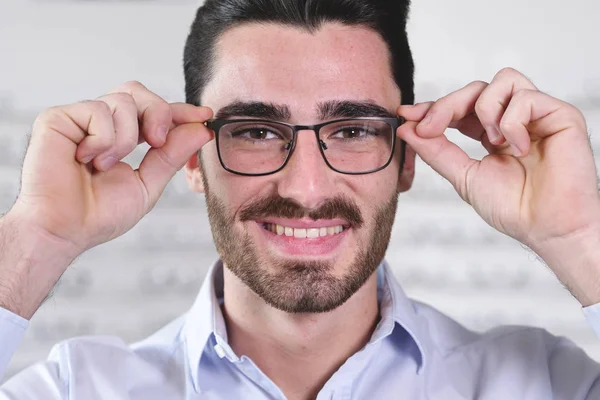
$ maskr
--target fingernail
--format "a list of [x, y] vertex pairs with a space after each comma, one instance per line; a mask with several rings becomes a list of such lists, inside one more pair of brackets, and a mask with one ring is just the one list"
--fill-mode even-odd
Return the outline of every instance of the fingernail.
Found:
[[107, 156], [99, 161], [99, 165], [101, 169], [105, 171], [110, 169], [111, 168], [116, 164], [118, 160], [115, 156], [109, 155], [111, 156]]
[[511, 148], [515, 157], [520, 157], [523, 153], [516, 144], [511, 144]]
[[501, 139], [501, 135], [498, 130], [494, 125], [491, 125], [486, 128], [486, 131], [490, 142], [495, 143], [497, 142]]
[[168, 127], [165, 125], [160, 125], [157, 129], [157, 136], [161, 139], [165, 141], [166, 141], [166, 137], [168, 133]]
[[81, 163], [86, 164], [88, 164], [94, 157], [94, 155], [89, 155], [87, 156], [82, 159], [81, 158]]

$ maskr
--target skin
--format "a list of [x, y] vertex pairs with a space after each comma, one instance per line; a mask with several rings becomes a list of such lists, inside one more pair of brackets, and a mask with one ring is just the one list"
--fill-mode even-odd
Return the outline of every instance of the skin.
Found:
[[[214, 114], [210, 108], [168, 103], [137, 82], [128, 82], [98, 100], [47, 109], [37, 118], [23, 168], [22, 188], [15, 206], [0, 220], [0, 306], [29, 319], [74, 258], [94, 246], [111, 240], [130, 230], [153, 207], [171, 177], [184, 166], [192, 190], [203, 192], [203, 173], [211, 190], [234, 213], [254, 197], [270, 190], [312, 209], [331, 196], [341, 193], [355, 200], [368, 222], [374, 206], [409, 188], [414, 174], [414, 153], [410, 152], [404, 174], [398, 180], [398, 160], [378, 174], [352, 177], [329, 171], [317, 150], [314, 136], [301, 134], [293, 158], [281, 174], [259, 178], [231, 176], [217, 166], [212, 133], [202, 124]], [[491, 226], [533, 248], [584, 307], [600, 302], [600, 202], [596, 171], [583, 115], [574, 106], [542, 93], [518, 71], [504, 68], [490, 83], [477, 81], [434, 102], [396, 108], [409, 121], [396, 132], [431, 167], [451, 182], [464, 200]], [[313, 35], [293, 28], [241, 26], [226, 33], [219, 44], [219, 68], [201, 100], [215, 110], [240, 97], [287, 104], [292, 112], [292, 123], [316, 124], [315, 103], [335, 98], [373, 101], [391, 110], [399, 105], [400, 94], [392, 81], [383, 41], [368, 29], [327, 24]], [[368, 340], [377, 318], [375, 283], [372, 278], [346, 302], [327, 315], [288, 314], [267, 305], [225, 268], [225, 312], [231, 345], [238, 354], [248, 354], [291, 399], [312, 399], [338, 366]], [[489, 154], [481, 160], [470, 159], [463, 150], [447, 140], [443, 131], [452, 126], [483, 144]], [[334, 261], [336, 274], [342, 275], [354, 253], [351, 245], [368, 236], [373, 227], [368, 224], [352, 233]], [[152, 147], [137, 171], [120, 160], [144, 140]], [[198, 167], [196, 153], [201, 147], [206, 156], [205, 171]], [[251, 226], [236, 222], [236, 229], [251, 231]]]

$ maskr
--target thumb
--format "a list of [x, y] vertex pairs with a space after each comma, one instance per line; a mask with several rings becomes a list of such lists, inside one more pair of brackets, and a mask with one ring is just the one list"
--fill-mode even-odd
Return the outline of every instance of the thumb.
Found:
[[430, 138], [422, 138], [417, 134], [416, 129], [418, 122], [408, 121], [397, 129], [397, 136], [407, 142], [422, 159], [427, 164], [452, 184], [463, 200], [468, 201], [467, 185], [468, 173], [470, 169], [478, 163], [478, 161], [469, 157], [459, 146], [448, 140], [444, 134]]
[[191, 157], [209, 141], [214, 137], [213, 132], [201, 123], [189, 123], [178, 126], [169, 132], [166, 143], [162, 147], [150, 149], [144, 158], [137, 171], [140, 182], [145, 189], [148, 196], [148, 211], [155, 205], [166, 186], [173, 177], [186, 163], [190, 157]]

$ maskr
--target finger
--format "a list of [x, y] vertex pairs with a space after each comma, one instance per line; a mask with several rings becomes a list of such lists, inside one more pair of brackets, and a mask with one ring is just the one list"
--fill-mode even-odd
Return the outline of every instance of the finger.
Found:
[[97, 99], [107, 104], [112, 112], [112, 117], [115, 130], [115, 144], [108, 150], [99, 155], [94, 161], [94, 165], [98, 170], [106, 171], [116, 164], [120, 160], [132, 152], [138, 144], [139, 131], [137, 113], [137, 106], [132, 96], [125, 93], [115, 93], [103, 96]]
[[172, 115], [172, 121], [175, 126], [190, 123], [203, 123], [212, 118], [213, 116], [213, 112], [210, 108], [206, 107], [199, 107], [191, 104], [185, 103], [174, 103], [170, 104]]
[[[498, 73], [477, 101], [475, 108], [476, 113], [483, 126], [487, 132], [491, 143], [496, 144], [502, 143], [503, 137], [499, 125], [505, 110], [514, 94], [521, 90], [538, 90], [533, 83], [526, 78], [523, 74], [511, 68], [505, 68]], [[509, 144], [519, 146], [519, 144], [511, 143], [509, 139]]]
[[494, 154], [504, 149], [500, 146], [505, 142], [503, 138], [502, 142], [495, 145], [491, 144], [485, 130], [483, 128], [478, 118], [475, 114], [471, 114], [458, 121], [451, 123], [449, 127], [459, 130], [464, 135], [480, 142], [489, 154]]
[[138, 141], [142, 141], [142, 139], [148, 143], [153, 147], [160, 147], [165, 143], [166, 137], [172, 122], [171, 108], [167, 102], [159, 96], [152, 92], [139, 82], [134, 81], [123, 84], [109, 93], [126, 93], [132, 96], [136, 104], [141, 136]]
[[[191, 123], [203, 123], [212, 118], [214, 114], [211, 108], [200, 106], [201, 107], [186, 103], [178, 102], [169, 104], [171, 108], [172, 120], [169, 131], [182, 124]], [[145, 142], [144, 138], [140, 134], [140, 138], [138, 144]]]
[[457, 122], [468, 115], [473, 113], [476, 102], [479, 97], [488, 85], [486, 82], [476, 81], [469, 84], [463, 88], [443, 97], [434, 103], [422, 121], [418, 125], [416, 130], [419, 136], [426, 138], [431, 138], [442, 135], [452, 122]]
[[[473, 139], [481, 142], [484, 147], [490, 154], [495, 152], [493, 145], [489, 142], [481, 123], [474, 112], [457, 121], [453, 121], [449, 124], [449, 128], [453, 128], [458, 130], [465, 135]], [[404, 105], [399, 107], [397, 113], [402, 116], [408, 121], [413, 121], [420, 122], [426, 115], [433, 105], [433, 102], [427, 102], [414, 105]], [[505, 141], [503, 140], [498, 144], [501, 144]]]
[[403, 105], [399, 107], [398, 106], [397, 115], [404, 117], [408, 121], [414, 121], [418, 122], [422, 120], [425, 116], [434, 103], [430, 101], [431, 102], [426, 102], [413, 105]]
[[574, 127], [582, 122], [577, 131], [585, 132], [585, 122], [580, 112], [570, 105], [536, 90], [521, 90], [513, 96], [499, 124], [500, 130], [514, 148], [515, 155], [522, 156], [528, 155], [532, 139], [542, 138]]
[[445, 135], [441, 135], [429, 138], [424, 138], [417, 134], [417, 123], [413, 121], [409, 121], [402, 125], [398, 128], [397, 135], [407, 142], [410, 147], [421, 157], [421, 159], [451, 183], [459, 194], [465, 201], [469, 202], [468, 185], [468, 171], [478, 163], [477, 160], [472, 159], [459, 147], [447, 139]]
[[483, 137], [485, 136], [485, 131], [476, 115], [473, 113], [468, 115], [457, 121], [453, 121], [449, 124], [449, 128], [453, 128], [458, 130], [466, 136], [470, 138], [481, 142]]
[[107, 104], [99, 101], [85, 101], [63, 106], [51, 108], [42, 113], [34, 125], [34, 132], [38, 130], [39, 124], [45, 125], [45, 129], [49, 129], [69, 139], [75, 146], [75, 159], [83, 163], [88, 163], [96, 156], [111, 148], [115, 141], [115, 131], [111, 111]]
[[149, 203], [147, 209], [149, 210], [155, 205], [164, 189], [175, 173], [183, 167], [189, 158], [195, 154], [203, 145], [213, 138], [213, 132], [201, 123], [194, 123], [181, 125], [175, 128], [169, 133], [165, 145], [159, 148], [150, 149], [144, 158], [137, 172], [141, 182], [145, 188], [148, 198]]

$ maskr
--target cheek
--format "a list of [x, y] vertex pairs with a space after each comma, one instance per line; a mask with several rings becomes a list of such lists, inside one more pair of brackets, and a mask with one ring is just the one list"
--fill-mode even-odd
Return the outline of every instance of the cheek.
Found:
[[397, 195], [397, 190], [399, 175], [399, 168], [401, 160], [401, 153], [397, 147], [394, 156], [388, 167], [378, 172], [362, 176], [359, 180], [354, 183], [352, 189], [360, 198], [369, 209], [379, 207], [390, 200], [392, 197]]
[[246, 204], [261, 196], [265, 195], [272, 186], [269, 182], [268, 178], [258, 177], [247, 177], [230, 173], [221, 166], [216, 148], [216, 143], [213, 141], [204, 146], [202, 150], [202, 156], [203, 172], [209, 188], [210, 193], [214, 195], [226, 204], [228, 210], [235, 213]]

